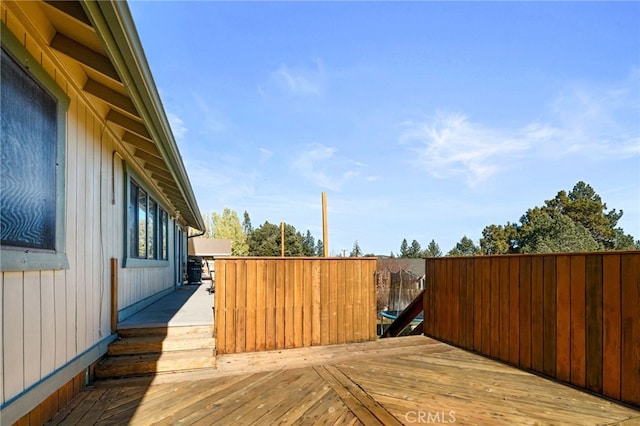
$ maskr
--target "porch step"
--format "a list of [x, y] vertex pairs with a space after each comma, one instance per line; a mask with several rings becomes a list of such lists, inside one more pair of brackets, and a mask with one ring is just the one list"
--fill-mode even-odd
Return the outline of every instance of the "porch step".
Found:
[[107, 356], [95, 366], [94, 377], [99, 380], [128, 377], [151, 375], [205, 369], [216, 369], [215, 348], [215, 340], [212, 336], [212, 326], [193, 326], [191, 327], [165, 327], [130, 329], [118, 330], [119, 339], [108, 346]]
[[130, 355], [150, 353], [157, 353], [173, 351], [184, 351], [210, 348], [215, 349], [215, 339], [212, 337], [181, 337], [168, 338], [161, 336], [146, 336], [144, 337], [138, 337], [122, 338], [109, 345], [107, 354], [111, 356], [122, 355]]
[[169, 337], [203, 335], [213, 336], [213, 325], [205, 325], [203, 326], [168, 326], [156, 327], [134, 328], [126, 328], [118, 329], [118, 334], [120, 338], [158, 336]]
[[99, 363], [96, 367], [94, 373], [96, 379], [102, 379], [137, 376], [161, 373], [192, 370], [210, 368], [216, 368], [216, 360], [212, 349], [197, 349], [199, 350], [179, 351], [175, 351], [160, 353], [150, 353], [134, 355], [121, 355], [112, 357], [108, 357]]

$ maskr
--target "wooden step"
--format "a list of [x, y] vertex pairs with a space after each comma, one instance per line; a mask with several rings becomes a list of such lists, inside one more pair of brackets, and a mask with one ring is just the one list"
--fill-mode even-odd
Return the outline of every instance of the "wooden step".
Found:
[[195, 370], [199, 369], [216, 368], [216, 360], [214, 350], [209, 348], [184, 351], [172, 351], [160, 353], [151, 353], [132, 355], [124, 355], [109, 357], [106, 358], [96, 365], [94, 373], [96, 379], [102, 379], [145, 375], [165, 372]]
[[155, 353], [173, 351], [182, 351], [196, 349], [215, 349], [215, 338], [211, 337], [206, 334], [193, 334], [189, 335], [181, 335], [169, 337], [161, 336], [151, 336], [122, 338], [109, 345], [107, 354], [111, 356], [120, 355], [128, 355], [150, 353]]
[[130, 328], [118, 329], [118, 335], [122, 338], [137, 337], [160, 336], [170, 337], [177, 336], [181, 336], [204, 335], [209, 337], [213, 337], [213, 325], [208, 325], [206, 326], [168, 326], [158, 327], [136, 328]]

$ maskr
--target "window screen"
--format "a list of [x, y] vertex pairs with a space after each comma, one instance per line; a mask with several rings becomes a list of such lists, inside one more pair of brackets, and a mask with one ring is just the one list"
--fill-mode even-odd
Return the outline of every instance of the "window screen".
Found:
[[45, 90], [35, 81], [2, 48], [1, 67], [0, 114], [1, 127], [0, 190], [0, 233], [2, 245], [40, 249], [55, 250], [56, 234], [56, 176], [57, 130], [57, 100]]

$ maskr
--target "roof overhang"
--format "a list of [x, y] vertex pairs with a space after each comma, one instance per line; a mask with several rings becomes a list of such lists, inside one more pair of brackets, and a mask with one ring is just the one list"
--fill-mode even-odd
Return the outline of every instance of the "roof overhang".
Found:
[[53, 53], [70, 73], [70, 77], [84, 93], [108, 125], [114, 136], [122, 142], [122, 147], [137, 166], [137, 170], [146, 177], [171, 205], [174, 215], [181, 218], [185, 225], [201, 230], [206, 229], [188, 176], [156, 87], [129, 9], [126, 1], [98, 1], [94, 0], [52, 1], [47, 0], [42, 2], [15, 2], [14, 6], [37, 30], [42, 41], [49, 45]]

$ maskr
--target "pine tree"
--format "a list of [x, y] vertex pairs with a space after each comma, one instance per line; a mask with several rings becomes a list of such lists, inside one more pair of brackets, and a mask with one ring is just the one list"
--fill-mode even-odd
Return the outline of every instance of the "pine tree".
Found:
[[439, 246], [435, 241], [433, 238], [427, 247], [427, 249], [423, 252], [423, 256], [428, 257], [440, 257], [442, 256], [442, 252], [439, 247]]
[[363, 252], [362, 251], [357, 240], [354, 243], [353, 248], [349, 256], [352, 257], [361, 257]]

